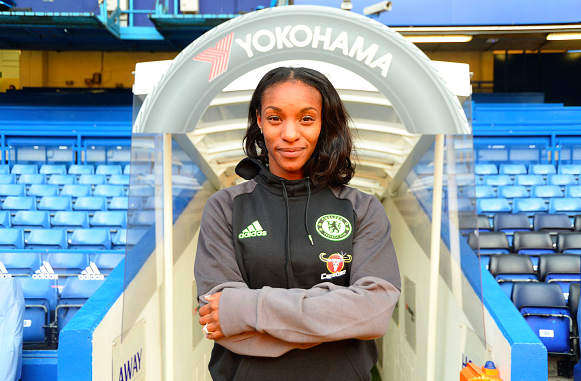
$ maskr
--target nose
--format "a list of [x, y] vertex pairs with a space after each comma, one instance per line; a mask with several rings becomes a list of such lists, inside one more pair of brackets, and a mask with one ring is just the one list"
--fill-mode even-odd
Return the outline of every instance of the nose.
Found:
[[291, 142], [297, 141], [300, 137], [300, 133], [299, 126], [293, 121], [286, 121], [283, 126], [282, 130], [281, 131], [281, 137], [284, 141]]

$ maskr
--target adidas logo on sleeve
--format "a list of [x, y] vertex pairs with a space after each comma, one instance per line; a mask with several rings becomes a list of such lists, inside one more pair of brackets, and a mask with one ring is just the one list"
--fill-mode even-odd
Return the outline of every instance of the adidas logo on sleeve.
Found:
[[239, 234], [238, 237], [239, 239], [255, 237], [261, 236], [265, 236], [267, 235], [267, 231], [263, 230], [263, 229], [258, 220], [256, 220]]

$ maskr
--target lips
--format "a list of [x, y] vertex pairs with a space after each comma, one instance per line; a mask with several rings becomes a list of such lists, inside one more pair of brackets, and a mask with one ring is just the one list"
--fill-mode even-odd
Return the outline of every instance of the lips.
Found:
[[305, 148], [284, 148], [282, 149], [278, 149], [279, 153], [284, 157], [289, 158], [294, 158], [299, 156], [303, 153], [304, 149]]

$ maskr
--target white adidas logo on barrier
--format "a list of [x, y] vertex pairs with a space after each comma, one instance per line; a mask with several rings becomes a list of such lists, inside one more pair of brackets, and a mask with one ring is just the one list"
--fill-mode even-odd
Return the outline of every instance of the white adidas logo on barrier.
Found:
[[58, 279], [58, 275], [54, 273], [54, 271], [48, 261], [43, 261], [43, 263], [40, 269], [36, 270], [32, 277], [34, 279], [47, 279], [54, 280]]
[[8, 273], [8, 272], [4, 264], [0, 261], [0, 278], [12, 278], [12, 275]]
[[263, 229], [258, 220], [256, 220], [239, 234], [238, 237], [240, 239], [252, 237], [262, 236], [266, 236], [267, 235], [267, 231], [263, 230]]
[[78, 277], [79, 280], [104, 280], [104, 275], [100, 273], [100, 271], [94, 262], [90, 262], [90, 265], [84, 270], [81, 273]]

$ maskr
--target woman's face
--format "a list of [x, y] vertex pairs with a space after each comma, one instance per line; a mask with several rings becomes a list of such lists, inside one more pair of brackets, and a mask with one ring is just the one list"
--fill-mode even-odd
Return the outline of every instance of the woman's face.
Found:
[[272, 173], [289, 181], [304, 178], [304, 166], [314, 151], [321, 131], [322, 101], [321, 95], [318, 90], [299, 81], [276, 84], [264, 92], [262, 102], [262, 108], [257, 116], [257, 122], [262, 131], [269, 157], [269, 168]]

